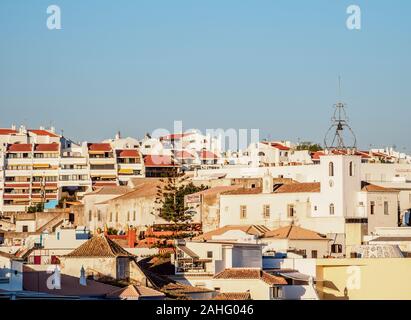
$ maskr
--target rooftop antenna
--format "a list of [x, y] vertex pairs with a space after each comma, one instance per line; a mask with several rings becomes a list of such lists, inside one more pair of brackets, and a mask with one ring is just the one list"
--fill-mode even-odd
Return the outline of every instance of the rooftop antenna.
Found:
[[[341, 150], [356, 149], [357, 145], [356, 137], [352, 129], [348, 123], [348, 118], [345, 110], [346, 106], [341, 100], [340, 96], [338, 101], [334, 106], [334, 112], [333, 116], [331, 120], [332, 123], [325, 136], [324, 140], [324, 144], [327, 150]], [[347, 131], [351, 136], [352, 143], [347, 144], [347, 139], [345, 139], [344, 135]], [[341, 77], [339, 75], [339, 94], [341, 97]]]

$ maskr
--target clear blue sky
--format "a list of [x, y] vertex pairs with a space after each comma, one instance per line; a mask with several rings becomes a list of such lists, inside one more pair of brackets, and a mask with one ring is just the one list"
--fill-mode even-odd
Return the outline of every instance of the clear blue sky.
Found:
[[[0, 0], [0, 126], [25, 123], [32, 127], [51, 123], [68, 136], [78, 139], [96, 140], [111, 137], [120, 129], [123, 135], [140, 136], [159, 127], [171, 128], [174, 120], [183, 120], [185, 128], [260, 128], [262, 138], [322, 141], [329, 124], [333, 104], [338, 98], [338, 74], [342, 77], [342, 99], [347, 103], [351, 123], [363, 148], [373, 145], [396, 145], [411, 152], [410, 126], [411, 120], [411, 0], [388, 1], [274, 0], [137, 0], [133, 1], [73, 0]], [[359, 4], [362, 10], [362, 31], [350, 31], [345, 27], [346, 7], [351, 4]], [[46, 28], [47, 5], [58, 4], [62, 11], [62, 30], [51, 31]]]

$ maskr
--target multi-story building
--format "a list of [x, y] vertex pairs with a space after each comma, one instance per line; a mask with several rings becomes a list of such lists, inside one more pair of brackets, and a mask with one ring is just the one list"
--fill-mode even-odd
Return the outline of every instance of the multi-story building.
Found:
[[0, 129], [0, 212], [4, 214], [26, 211], [28, 207], [42, 202], [46, 208], [54, 208], [62, 198], [80, 200], [84, 194], [100, 187], [109, 186], [126, 185], [131, 178], [144, 177], [144, 164], [135, 139], [130, 138], [124, 139], [116, 138], [105, 143], [86, 143], [78, 144], [74, 142], [56, 134], [53, 129], [26, 129], [23, 125], [17, 131], [14, 125], [11, 129]]

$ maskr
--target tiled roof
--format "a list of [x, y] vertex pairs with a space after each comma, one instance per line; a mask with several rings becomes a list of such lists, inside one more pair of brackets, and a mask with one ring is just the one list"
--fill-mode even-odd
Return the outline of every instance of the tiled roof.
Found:
[[185, 285], [180, 283], [170, 283], [162, 287], [162, 290], [170, 292], [173, 292], [177, 294], [181, 294], [200, 293], [210, 292], [214, 290], [212, 290], [205, 288], [198, 287], [194, 287], [189, 285]]
[[261, 187], [253, 188], [243, 188], [245, 187], [234, 190], [223, 192], [224, 195], [249, 195], [258, 194], [262, 193], [262, 189]]
[[58, 152], [59, 150], [59, 144], [57, 143], [52, 143], [50, 144], [36, 144], [34, 150], [34, 151], [41, 152]]
[[70, 253], [62, 257], [86, 258], [84, 257], [105, 257], [109, 258], [124, 257], [133, 256], [116, 243], [103, 234], [99, 234], [94, 236], [86, 242]]
[[175, 162], [171, 156], [159, 155], [148, 155], [144, 157], [144, 165], [147, 167], [175, 167], [179, 165], [175, 163]]
[[218, 279], [241, 280], [261, 280], [270, 285], [286, 285], [287, 281], [283, 278], [269, 274], [260, 269], [242, 268], [233, 268], [231, 269], [226, 269], [218, 274], [214, 276], [214, 279]]
[[126, 193], [132, 191], [132, 188], [125, 186], [102, 186], [100, 187], [94, 191], [90, 192], [84, 195], [98, 194], [99, 195], [121, 195]]
[[156, 196], [156, 195], [158, 191], [158, 186], [160, 186], [164, 183], [157, 179], [152, 180], [154, 181], [146, 181], [136, 186], [136, 188], [120, 196], [110, 200], [109, 201], [125, 200], [138, 198], [141, 197], [149, 197]]
[[17, 132], [16, 130], [12, 129], [4, 128], [0, 128], [0, 135], [5, 135], [16, 134]]
[[58, 137], [58, 135], [56, 135], [56, 134], [46, 130], [30, 129], [27, 131], [29, 132], [39, 136], [45, 136], [54, 137]]
[[251, 294], [248, 292], [243, 292], [231, 293], [225, 292], [227, 293], [221, 293], [214, 297], [213, 300], [226, 300], [230, 301], [243, 300], [251, 300]]
[[[86, 279], [87, 286], [81, 285], [78, 277], [67, 275], [61, 272], [61, 289], [58, 290], [48, 287], [48, 280], [50, 277], [50, 272], [34, 270], [26, 265], [23, 266], [23, 286], [24, 290], [31, 291], [53, 294], [54, 295], [80, 297], [105, 297], [105, 295], [120, 288], [118, 287], [88, 279]], [[80, 275], [81, 263], [77, 274]]]
[[175, 158], [180, 159], [195, 159], [194, 155], [191, 153], [187, 151], [183, 150], [184, 151], [176, 151], [175, 154]]
[[194, 133], [184, 133], [180, 134], [172, 134], [165, 136], [161, 137], [160, 140], [177, 140], [182, 138], [185, 137], [192, 135]]
[[362, 191], [371, 192], [386, 192], [393, 193], [398, 192], [400, 191], [395, 189], [389, 188], [387, 188], [368, 183], [363, 181], [362, 184]]
[[30, 144], [21, 144], [15, 143], [17, 144], [12, 144], [8, 145], [7, 150], [9, 152], [31, 152], [32, 150], [32, 145]]
[[330, 240], [325, 236], [320, 234], [314, 231], [302, 228], [294, 225], [289, 225], [291, 226], [284, 227], [270, 231], [269, 231], [264, 234], [264, 238], [289, 239], [287, 240]]
[[200, 159], [207, 160], [214, 159], [212, 160], [217, 159], [218, 159], [218, 156], [214, 153], [213, 152], [204, 150], [204, 151], [199, 152], [199, 155]]
[[156, 290], [144, 286], [136, 285], [129, 285], [129, 286], [122, 288], [116, 290], [106, 295], [107, 298], [112, 299], [137, 299], [141, 297], [161, 297], [165, 296], [165, 294]]
[[140, 158], [140, 156], [138, 150], [128, 149], [124, 149], [126, 150], [118, 150], [116, 151], [117, 155], [117, 157], [122, 158]]
[[285, 146], [282, 144], [275, 142], [269, 142], [263, 141], [262, 143], [270, 146], [283, 151], [287, 151], [291, 149], [290, 148], [286, 146]]
[[221, 235], [227, 232], [227, 231], [236, 230], [242, 231], [250, 235], [263, 236], [265, 233], [270, 231], [268, 228], [262, 225], [229, 225], [222, 227], [203, 234], [192, 239], [195, 240], [212, 240], [212, 237]]
[[92, 152], [108, 152], [112, 151], [111, 145], [108, 143], [89, 143], [88, 146], [88, 150]]
[[284, 184], [282, 185], [273, 192], [275, 193], [305, 193], [320, 192], [320, 186], [321, 186], [319, 182], [314, 182], [312, 183], [302, 183]]
[[243, 188], [243, 186], [239, 185], [234, 185], [230, 186], [219, 186], [211, 188], [192, 194], [190, 194], [190, 196], [197, 195], [201, 195], [206, 196], [218, 194], [236, 190]]

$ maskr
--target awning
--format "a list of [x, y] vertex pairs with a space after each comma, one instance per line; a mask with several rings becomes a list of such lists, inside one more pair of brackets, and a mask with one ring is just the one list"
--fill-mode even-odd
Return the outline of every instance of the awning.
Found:
[[91, 174], [91, 177], [98, 177], [106, 179], [115, 179], [118, 178], [114, 175], [110, 175], [96, 174], [95, 174]]
[[48, 164], [33, 164], [33, 168], [48, 168], [51, 166]]
[[121, 174], [126, 174], [131, 175], [135, 172], [134, 171], [133, 169], [119, 169], [118, 173]]
[[[310, 280], [311, 276], [297, 272], [283, 272], [279, 271], [281, 272], [276, 272], [282, 277], [298, 281], [304, 281], [308, 282]], [[314, 276], [313, 278], [312, 276], [313, 280], [315, 280]]]
[[189, 256], [194, 259], [199, 259], [199, 256], [196, 254], [191, 250], [185, 246], [178, 246], [177, 248], [179, 249]]

